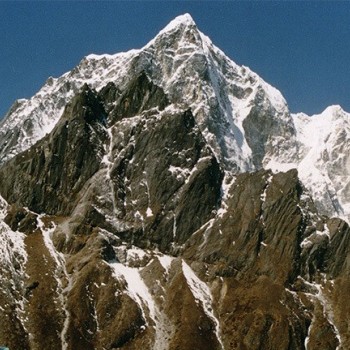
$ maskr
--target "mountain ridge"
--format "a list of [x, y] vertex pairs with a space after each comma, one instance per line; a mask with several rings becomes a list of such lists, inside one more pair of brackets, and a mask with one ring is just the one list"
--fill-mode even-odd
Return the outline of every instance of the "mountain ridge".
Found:
[[[30, 100], [22, 100], [16, 103], [1, 123], [0, 159], [2, 163], [16, 154], [28, 148], [52, 129], [63, 112], [64, 107], [85, 83], [92, 88], [100, 90], [109, 82], [115, 82], [118, 90], [123, 90], [128, 83], [143, 71], [155, 84], [163, 88], [171, 103], [184, 109], [191, 108], [204, 136], [219, 159], [234, 173], [257, 170], [261, 168], [270, 168], [275, 171], [284, 171], [294, 167], [299, 169], [303, 182], [312, 193], [319, 209], [328, 215], [341, 217], [349, 222], [350, 210], [350, 193], [343, 191], [338, 179], [328, 175], [339, 171], [336, 163], [318, 162], [317, 148], [323, 147], [324, 140], [313, 146], [315, 155], [311, 159], [315, 172], [306, 171], [303, 160], [307, 155], [305, 151], [309, 146], [303, 136], [303, 128], [307, 129], [310, 120], [317, 118], [289, 112], [287, 103], [279, 91], [267, 83], [247, 67], [237, 65], [219, 49], [213, 45], [210, 39], [200, 32], [189, 13], [176, 18], [143, 48], [113, 55], [88, 55], [71, 71], [56, 79], [50, 78], [41, 90]], [[330, 107], [324, 111], [326, 116], [331, 108], [346, 122], [350, 119], [350, 115], [336, 107]], [[336, 137], [328, 147], [337, 148]]]
[[[348, 307], [345, 302], [349, 284], [350, 228], [346, 222], [323, 214], [338, 199], [335, 187], [342, 184], [336, 169], [342, 169], [348, 158], [337, 155], [346, 154], [347, 128], [339, 128], [349, 115], [333, 106], [320, 116], [327, 126], [319, 136], [312, 138], [302, 133], [323, 125], [303, 115], [291, 115], [282, 95], [245, 67], [237, 66], [199, 32], [191, 18], [186, 15], [174, 20], [144, 49], [121, 55], [84, 58], [75, 69], [56, 80], [50, 80], [33, 100], [31, 114], [42, 103], [42, 114], [16, 139], [16, 130], [9, 129], [7, 149], [11, 157], [0, 166], [0, 260], [4, 269], [0, 276], [0, 341], [11, 348], [32, 349], [197, 349], [347, 349], [350, 344]], [[330, 175], [327, 185], [335, 188], [328, 204], [311, 183], [308, 189], [304, 183], [315, 178], [290, 167], [308, 156], [316, 170]], [[52, 117], [50, 127], [43, 122], [41, 132], [34, 132], [46, 112]], [[24, 138], [28, 148], [16, 154], [16, 144]], [[43, 130], [49, 130], [45, 136], [33, 142]], [[277, 164], [277, 169], [263, 169], [268, 165]], [[13, 110], [26, 110], [22, 103]], [[13, 120], [20, 118], [20, 114], [13, 114]]]

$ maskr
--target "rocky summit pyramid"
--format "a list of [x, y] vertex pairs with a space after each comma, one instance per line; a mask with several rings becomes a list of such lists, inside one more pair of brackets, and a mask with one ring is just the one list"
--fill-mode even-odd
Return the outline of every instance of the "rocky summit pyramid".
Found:
[[321, 115], [291, 114], [282, 95], [247, 67], [237, 65], [200, 32], [189, 14], [176, 18], [142, 49], [111, 55], [88, 55], [71, 71], [58, 78], [49, 78], [40, 91], [30, 99], [17, 101], [0, 124], [0, 344], [13, 349], [152, 349], [156, 350], [221, 349], [350, 349], [350, 310], [346, 299], [350, 284], [350, 184], [350, 115], [337, 106], [328, 107]]

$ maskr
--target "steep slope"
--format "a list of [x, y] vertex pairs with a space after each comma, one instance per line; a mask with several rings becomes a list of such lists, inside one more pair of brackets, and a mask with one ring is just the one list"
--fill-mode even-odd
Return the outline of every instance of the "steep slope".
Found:
[[350, 194], [349, 190], [350, 172], [350, 160], [349, 156], [350, 134], [350, 114], [343, 111], [340, 106], [331, 106], [319, 115], [315, 115], [310, 117], [300, 114], [294, 116], [295, 123], [302, 146], [302, 160], [298, 166], [299, 173], [303, 182], [309, 188], [322, 211], [328, 215], [341, 217], [350, 222]]
[[[294, 167], [300, 169], [302, 181], [315, 197], [316, 204], [323, 213], [329, 215], [337, 215], [349, 221], [350, 210], [347, 191], [340, 188], [344, 178], [340, 178], [334, 164], [326, 157], [316, 157], [318, 144], [311, 145], [302, 135], [307, 135], [310, 130], [322, 129], [322, 124], [333, 125], [327, 111], [318, 118], [299, 115], [291, 116], [286, 103], [281, 94], [246, 67], [235, 64], [204, 35], [199, 31], [191, 17], [186, 14], [175, 19], [142, 49], [114, 55], [90, 55], [85, 58], [71, 71], [56, 79], [50, 78], [39, 92], [29, 100], [20, 100], [15, 103], [1, 124], [0, 139], [0, 162], [2, 163], [28, 148], [51, 131], [62, 114], [65, 106], [85, 83], [99, 92], [109, 82], [114, 83], [116, 96], [143, 72], [157, 86], [161, 87], [168, 97], [170, 103], [185, 110], [190, 108], [204, 137], [225, 169], [234, 173], [270, 168], [276, 171], [284, 171]], [[337, 127], [331, 126], [330, 138], [326, 143], [332, 147], [346, 148], [346, 139], [340, 137]], [[340, 119], [345, 122], [349, 119], [344, 111]], [[324, 175], [320, 174], [321, 169], [328, 169]]]
[[[40, 215], [14, 205], [7, 208], [3, 200], [4, 232], [23, 240], [20, 264], [12, 278], [19, 283], [10, 294], [4, 293], [4, 305], [23, 300], [20, 311], [12, 311], [11, 317], [19, 313], [21, 327], [11, 329], [4, 323], [5, 334], [1, 335], [0, 341], [14, 348], [111, 349], [117, 348], [130, 349], [302, 349], [337, 348], [340, 341], [344, 349], [348, 347], [347, 312], [340, 305], [348, 284], [349, 227], [338, 219], [328, 220], [318, 215], [308, 194], [299, 182], [296, 171], [276, 174], [264, 171], [222, 179], [208, 160], [211, 155], [209, 148], [191, 170], [180, 163], [170, 165], [160, 183], [166, 183], [167, 187], [159, 186], [155, 175], [150, 176], [148, 164], [165, 164], [166, 153], [150, 153], [155, 147], [139, 147], [153, 130], [144, 128], [144, 132], [134, 132], [132, 139], [113, 140], [115, 165], [123, 163], [123, 172], [112, 172], [108, 162], [112, 155], [109, 148], [111, 140], [102, 135], [107, 157], [94, 153], [101, 166], [78, 196], [72, 191], [67, 194], [74, 208], [49, 207], [52, 215]], [[170, 133], [159, 138], [172, 150], [183, 155], [177, 161], [189, 161], [188, 138], [197, 137], [189, 113], [179, 117], [178, 112], [157, 112], [157, 132], [165, 127]], [[129, 125], [137, 128], [136, 117], [130, 117], [115, 123], [117, 129]], [[215, 182], [222, 186], [224, 197], [210, 201], [210, 193], [215, 191]], [[155, 191], [165, 189], [166, 198], [158, 211]], [[57, 171], [61, 165], [69, 167], [70, 157], [62, 157], [62, 163], [51, 164], [51, 171]], [[171, 133], [184, 134], [183, 143], [171, 142]], [[19, 159], [15, 172], [22, 179], [22, 166], [27, 160], [24, 156], [23, 164]], [[54, 136], [65, 131], [56, 127], [48, 139], [54, 144]], [[186, 124], [177, 123], [168, 129], [172, 115]], [[24, 191], [17, 194], [18, 204], [28, 196]], [[132, 161], [126, 162], [125, 154], [133, 147]], [[0, 309], [0, 315], [9, 315], [8, 309]], [[5, 271], [13, 271], [10, 264], [5, 266]], [[29, 182], [28, 187], [34, 194], [35, 188]], [[146, 110], [142, 115], [153, 120]], [[41, 157], [37, 151], [32, 162]], [[39, 142], [34, 148], [40, 149], [43, 145]], [[145, 182], [138, 177], [146, 175]], [[112, 193], [116, 196], [111, 198], [106, 193]], [[175, 189], [175, 199], [170, 195]], [[125, 184], [132, 190], [125, 191]], [[0, 289], [6, 291], [6, 283]], [[68, 148], [73, 140], [68, 139]], [[124, 194], [119, 201], [118, 194]]]
[[[344, 304], [349, 285], [350, 228], [346, 222], [323, 215], [329, 207], [313, 189], [320, 187], [324, 178], [314, 188], [313, 173], [307, 172], [306, 159], [311, 160], [318, 172], [337, 185], [336, 196], [346, 196], [340, 171], [346, 162], [347, 129], [343, 126], [349, 115], [334, 107], [314, 119], [303, 115], [291, 116], [281, 94], [246, 68], [235, 65], [198, 30], [188, 14], [174, 20], [143, 49], [113, 56], [87, 56], [77, 68], [56, 80], [50, 80], [39, 94], [15, 107], [3, 123], [7, 149], [2, 148], [5, 161], [0, 168], [0, 247], [1, 252], [0, 319], [0, 343], [16, 349], [346, 349], [350, 347], [348, 307]], [[299, 166], [302, 183], [296, 170], [275, 173], [261, 168], [286, 169]], [[21, 119], [25, 109], [32, 124], [32, 135]], [[314, 141], [307, 137], [308, 129], [322, 131]], [[47, 108], [40, 112], [36, 105], [41, 99]]]
[[349, 127], [350, 119], [350, 114], [345, 112], [340, 106], [331, 106], [318, 115], [308, 116], [303, 113], [292, 115], [296, 131], [296, 136], [299, 151], [297, 161], [291, 157], [289, 162], [280, 162], [274, 158], [265, 162], [264, 167], [269, 168], [276, 172], [293, 168], [297, 168], [299, 173], [299, 177], [312, 194], [318, 208], [324, 215], [340, 217], [349, 222], [350, 220], [350, 211], [349, 206], [350, 200], [349, 189], [349, 149], [350, 131]]
[[[57, 122], [62, 113], [65, 104], [69, 102], [80, 87], [86, 83], [92, 88], [98, 91], [109, 82], [113, 82], [119, 90], [123, 90], [127, 84], [143, 72], [158, 86], [162, 87], [168, 96], [170, 101], [183, 109], [191, 108], [204, 136], [219, 157], [236, 171], [246, 171], [261, 167], [261, 161], [265, 154], [276, 153], [278, 149], [288, 149], [291, 155], [295, 149], [294, 130], [286, 103], [281, 94], [248, 69], [235, 64], [211, 43], [210, 39], [200, 33], [191, 17], [187, 14], [177, 18], [166, 27], [149, 43], [142, 49], [114, 55], [91, 55], [84, 58], [76, 68], [57, 79], [50, 78], [41, 90], [31, 99], [18, 101], [10, 110], [1, 126], [1, 151], [0, 158], [3, 162], [29, 147], [51, 130]], [[257, 137], [255, 129], [263, 125], [262, 133]], [[260, 123], [262, 117], [267, 123]]]
[[[213, 153], [206, 143], [190, 111], [176, 110], [171, 106], [166, 108], [167, 96], [142, 74], [136, 80], [131, 82], [124, 92], [113, 102], [109, 101], [110, 93], [115, 87], [109, 84], [99, 95], [85, 86], [66, 108], [61, 119], [51, 133], [28, 150], [16, 156], [0, 168], [0, 191], [9, 202], [26, 207], [36, 212], [70, 217], [70, 222], [83, 225], [75, 230], [86, 230], [91, 216], [107, 220], [112, 230], [125, 231], [141, 244], [145, 229], [151, 229], [153, 240], [164, 249], [170, 249], [169, 241], [184, 241], [189, 233], [187, 226], [198, 228], [210, 217], [211, 211], [217, 207], [221, 195], [220, 190], [223, 173]], [[142, 99], [137, 102], [141, 88], [144, 92]], [[126, 108], [125, 100], [134, 101]], [[117, 115], [125, 115], [121, 119]]]

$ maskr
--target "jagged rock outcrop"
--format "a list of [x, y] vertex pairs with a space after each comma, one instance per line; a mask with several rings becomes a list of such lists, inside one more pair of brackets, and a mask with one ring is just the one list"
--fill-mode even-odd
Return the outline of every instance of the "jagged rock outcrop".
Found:
[[[103, 126], [106, 115], [103, 107], [91, 90], [85, 85], [82, 90], [66, 108], [64, 114], [52, 133], [43, 139], [33, 147], [11, 160], [3, 169], [1, 175], [1, 187], [3, 191], [3, 195], [10, 202], [15, 202], [20, 205], [25, 206], [39, 213], [44, 212], [50, 214], [64, 215], [70, 212], [74, 202], [74, 194], [77, 195], [90, 177], [98, 170], [100, 159], [99, 155], [103, 152], [103, 140], [108, 138]], [[17, 172], [22, 175], [15, 177], [10, 175]]]
[[[43, 212], [52, 215], [71, 216], [71, 220], [82, 218], [82, 230], [89, 230], [85, 225], [95, 217], [115, 217], [110, 224], [123, 237], [129, 235], [140, 245], [146, 236], [145, 246], [150, 239], [163, 249], [170, 249], [170, 242], [184, 243], [193, 229], [197, 229], [208, 220], [219, 203], [221, 180], [224, 174], [217, 160], [205, 141], [190, 111], [163, 110], [167, 103], [166, 95], [142, 74], [139, 80], [141, 85], [132, 82], [110, 111], [107, 119], [103, 103], [108, 106], [108, 101], [101, 101], [86, 85], [67, 108], [54, 130], [30, 149], [10, 160], [0, 171], [0, 192], [6, 200], [39, 213]], [[128, 109], [125, 101], [133, 101]], [[154, 106], [157, 101], [163, 112]], [[120, 231], [118, 220], [122, 222], [123, 229]], [[140, 94], [140, 89], [146, 89], [147, 85], [149, 90], [144, 90], [144, 94]], [[143, 115], [137, 116], [143, 109], [147, 109]], [[126, 117], [114, 119], [118, 114]], [[9, 175], [17, 172], [16, 178]]]
[[[85, 86], [66, 108], [59, 122], [52, 132], [27, 151], [17, 156], [1, 167], [0, 191], [3, 197], [13, 205], [4, 212], [4, 224], [11, 232], [22, 231], [27, 258], [23, 272], [13, 276], [21, 280], [19, 291], [23, 296], [22, 308], [12, 311], [13, 318], [22, 320], [23, 328], [15, 333], [28, 341], [26, 345], [8, 337], [1, 338], [12, 346], [81, 349], [117, 348], [174, 349], [179, 348], [228, 349], [303, 349], [305, 342], [331, 348], [337, 346], [340, 320], [345, 316], [332, 296], [344, 291], [343, 279], [346, 274], [347, 249], [344, 241], [350, 232], [346, 223], [321, 217], [298, 178], [297, 170], [276, 174], [268, 171], [226, 176], [202, 134], [190, 110], [177, 110], [170, 106], [166, 94], [144, 75], [140, 75], [139, 85], [132, 82], [120, 93], [110, 83], [100, 94]], [[128, 110], [126, 102], [136, 101]], [[327, 279], [338, 281], [331, 285]]]
[[[298, 138], [300, 125], [294, 124], [285, 102], [279, 93], [247, 69], [233, 64], [199, 32], [191, 18], [187, 15], [174, 21], [142, 50], [114, 56], [88, 57], [73, 71], [56, 80], [49, 80], [41, 93], [28, 102], [21, 101], [3, 124], [6, 133], [0, 177], [0, 343], [15, 349], [306, 349], [346, 349], [350, 347], [346, 298], [349, 285], [349, 225], [338, 218], [328, 218], [300, 179], [297, 169], [276, 173], [261, 168], [268, 163], [298, 163], [294, 155], [308, 151]], [[28, 130], [19, 122], [13, 130], [8, 126], [21, 116], [25, 106], [30, 106], [29, 119], [38, 111], [36, 104], [45, 91], [47, 100], [44, 110], [55, 124], [44, 137], [42, 130], [24, 143], [20, 142]], [[40, 123], [44, 114], [40, 112], [32, 124]]]
[[[328, 107], [322, 114], [310, 117], [302, 113], [290, 115], [287, 104], [280, 92], [268, 84], [248, 68], [234, 63], [205, 36], [198, 29], [190, 15], [186, 14], [175, 19], [144, 47], [140, 49], [114, 55], [88, 55], [75, 68], [56, 79], [50, 77], [40, 91], [30, 99], [16, 101], [1, 123], [0, 138], [0, 164], [32, 146], [54, 128], [65, 107], [85, 83], [103, 95], [107, 89], [110, 96], [103, 99], [115, 101], [132, 81], [139, 86], [139, 95], [143, 92], [148, 80], [141, 81], [146, 76], [154, 83], [155, 91], [150, 91], [151, 97], [147, 103], [158, 103], [158, 99], [175, 105], [183, 110], [190, 109], [204, 137], [225, 169], [235, 173], [258, 170], [262, 168], [271, 169], [276, 172], [297, 168], [304, 186], [311, 192], [319, 211], [328, 216], [338, 216], [349, 222], [350, 196], [344, 175], [348, 176], [347, 167], [348, 140], [350, 115], [337, 106]], [[158, 96], [157, 87], [167, 94], [168, 102]], [[135, 108], [140, 108], [135, 99]], [[310, 133], [316, 137], [309, 137]]]
[[[119, 96], [132, 81], [138, 86], [140, 97], [147, 83], [146, 75], [154, 84], [155, 91], [145, 89], [151, 93], [148, 103], [157, 103], [161, 100], [165, 103], [174, 104], [184, 110], [190, 109], [204, 137], [225, 169], [235, 173], [258, 170], [262, 168], [271, 169], [276, 172], [297, 168], [304, 186], [311, 192], [319, 211], [328, 216], [338, 216], [349, 222], [350, 209], [350, 196], [344, 175], [348, 176], [347, 167], [348, 140], [350, 115], [337, 106], [328, 107], [321, 115], [309, 117], [302, 113], [291, 115], [287, 104], [280, 92], [268, 84], [248, 68], [234, 63], [204, 35], [198, 29], [190, 15], [186, 14], [176, 18], [143, 48], [114, 55], [88, 55], [75, 68], [56, 79], [50, 77], [40, 91], [30, 99], [16, 101], [1, 123], [0, 138], [0, 163], [4, 163], [42, 138], [55, 127], [67, 103], [71, 101], [85, 83], [103, 95], [108, 90], [110, 95], [107, 99], [117, 100], [117, 96], [129, 105], [128, 96]], [[159, 97], [157, 89], [166, 93], [168, 102]], [[140, 107], [136, 97], [134, 110]], [[123, 113], [120, 105], [117, 110]], [[317, 136], [309, 138], [310, 133]]]

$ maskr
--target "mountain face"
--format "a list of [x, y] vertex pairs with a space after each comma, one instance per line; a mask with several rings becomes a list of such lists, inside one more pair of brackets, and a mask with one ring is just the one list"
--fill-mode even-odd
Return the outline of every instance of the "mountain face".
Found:
[[33, 98], [16, 102], [0, 125], [0, 260], [0, 343], [15, 349], [335, 349], [350, 348], [349, 309], [345, 301], [350, 284], [350, 255], [348, 147], [349, 115], [339, 107], [330, 107], [319, 116], [291, 115], [281, 94], [246, 67], [236, 65], [200, 32], [188, 14], [175, 19], [142, 49], [114, 55], [86, 56], [76, 68], [57, 79], [51, 78]]
[[[342, 126], [349, 124], [350, 115], [337, 106], [329, 107], [319, 116], [291, 115], [286, 102], [280, 92], [265, 82], [248, 68], [234, 63], [205, 36], [198, 30], [190, 15], [184, 15], [175, 19], [142, 49], [114, 55], [90, 55], [83, 59], [77, 67], [57, 79], [49, 78], [41, 90], [29, 100], [17, 100], [1, 123], [0, 140], [0, 163], [4, 163], [15, 155], [25, 150], [52, 131], [62, 114], [65, 107], [85, 84], [99, 92], [111, 82], [116, 86], [110, 98], [115, 97], [143, 73], [156, 85], [163, 89], [170, 102], [178, 108], [191, 110], [204, 137], [225, 169], [233, 173], [270, 169], [276, 172], [297, 168], [304, 184], [312, 194], [318, 208], [323, 214], [340, 217], [349, 222], [350, 208], [350, 195], [344, 184], [343, 170], [346, 163], [347, 145], [347, 129], [342, 131]], [[308, 137], [310, 130], [318, 130], [315, 138]]]

